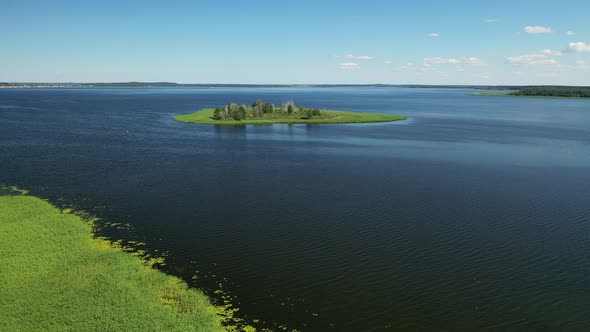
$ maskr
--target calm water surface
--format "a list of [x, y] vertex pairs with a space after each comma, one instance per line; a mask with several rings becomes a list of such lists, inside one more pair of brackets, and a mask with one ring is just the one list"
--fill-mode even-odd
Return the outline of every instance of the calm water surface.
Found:
[[[0, 183], [17, 185], [59, 204], [72, 204], [113, 222], [130, 223], [131, 231], [105, 228], [106, 236], [146, 240], [149, 249], [166, 253], [168, 264], [164, 269], [211, 294], [220, 287], [232, 296], [244, 317], [261, 320], [257, 326], [298, 328], [303, 331], [464, 330], [542, 330], [584, 331], [590, 326], [590, 100], [474, 97], [469, 90], [378, 88], [252, 88], [154, 89], [44, 89], [0, 90]], [[229, 102], [250, 103], [257, 97], [277, 103], [287, 98], [311, 107], [408, 115], [409, 121], [380, 124], [221, 127], [176, 123], [171, 116]]]

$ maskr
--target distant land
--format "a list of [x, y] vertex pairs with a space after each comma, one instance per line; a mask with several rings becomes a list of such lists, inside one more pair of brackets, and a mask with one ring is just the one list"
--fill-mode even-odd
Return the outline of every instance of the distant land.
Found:
[[476, 95], [483, 96], [514, 97], [536, 97], [559, 98], [590, 98], [590, 86], [575, 86], [541, 85], [508, 86], [500, 85], [429, 85], [407, 84], [254, 84], [194, 83], [154, 82], [111, 82], [79, 83], [59, 82], [53, 83], [19, 82], [0, 82], [0, 89], [4, 88], [8, 89], [13, 88], [21, 89], [26, 88], [133, 88], [227, 88], [235, 87], [250, 88], [284, 88], [311, 87], [320, 88], [343, 87], [388, 87], [409, 88], [468, 89], [491, 90], [505, 90], [509, 92], [505, 93], [482, 93]]
[[515, 89], [510, 89], [513, 91], [506, 93], [482, 93], [477, 95], [484, 96], [513, 97], [529, 97], [552, 98], [590, 98], [590, 87], [560, 87], [538, 86], [536, 87], [522, 87]]
[[185, 83], [163, 82], [106, 82], [84, 83], [60, 82], [38, 83], [40, 82], [0, 82], [0, 88], [81, 88], [104, 87], [139, 87], [143, 88], [152, 87], [176, 87], [176, 88], [189, 87], [266, 87], [270, 88], [275, 87], [342, 87], [392, 87], [415, 88], [437, 88], [460, 89], [506, 90], [521, 90], [531, 88], [546, 88], [569, 89], [589, 89], [590, 86], [570, 86], [548, 85], [526, 85], [522, 86], [514, 85], [431, 85], [409, 84], [244, 84], [206, 83]]

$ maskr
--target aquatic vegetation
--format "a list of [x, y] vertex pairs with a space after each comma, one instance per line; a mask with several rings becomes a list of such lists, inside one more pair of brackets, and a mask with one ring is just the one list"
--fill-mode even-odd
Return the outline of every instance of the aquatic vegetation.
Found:
[[12, 186], [2, 185], [0, 187], [0, 192], [2, 191], [10, 193], [16, 193], [20, 194], [25, 195], [29, 193], [29, 191], [25, 189], [22, 189], [16, 186]]

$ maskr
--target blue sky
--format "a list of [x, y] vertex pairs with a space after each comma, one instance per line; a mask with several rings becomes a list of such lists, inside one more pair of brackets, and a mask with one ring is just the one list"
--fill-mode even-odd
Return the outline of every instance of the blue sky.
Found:
[[485, 1], [343, 1], [255, 1], [59, 1], [0, 0], [0, 81], [73, 82], [164, 81], [191, 83], [355, 83], [430, 84], [565, 84], [590, 85], [590, 1]]

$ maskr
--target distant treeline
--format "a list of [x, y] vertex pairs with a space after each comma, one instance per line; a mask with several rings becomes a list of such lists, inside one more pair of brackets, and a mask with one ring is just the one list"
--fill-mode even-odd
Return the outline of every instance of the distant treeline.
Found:
[[73, 87], [156, 87], [248, 87], [324, 87], [328, 88], [333, 87], [393, 87], [416, 88], [449, 88], [462, 89], [475, 88], [488, 89], [493, 87], [481, 86], [455, 85], [416, 85], [408, 84], [404, 85], [386, 84], [231, 84], [219, 83], [215, 84], [205, 83], [185, 83], [163, 82], [91, 82], [82, 83], [62, 82], [43, 83], [34, 82], [0, 82], [0, 86], [21, 87], [52, 87], [56, 86]]
[[536, 96], [559, 97], [586, 98], [590, 98], [590, 87], [563, 87], [557, 86], [555, 87], [536, 87], [518, 88], [518, 90], [511, 92], [510, 95], [519, 96]]
[[185, 83], [163, 82], [90, 82], [84, 83], [62, 82], [43, 83], [35, 82], [0, 82], [0, 87], [65, 87], [80, 88], [103, 87], [176, 87], [180, 88], [185, 87], [316, 87], [320, 88], [341, 87], [379, 87], [384, 88], [388, 87], [409, 88], [434, 88], [457, 89], [507, 90], [527, 91], [531, 89], [559, 90], [560, 93], [565, 90], [576, 91], [587, 91], [590, 87], [578, 86], [504, 86], [482, 85], [428, 85], [406, 84], [231, 84]]

